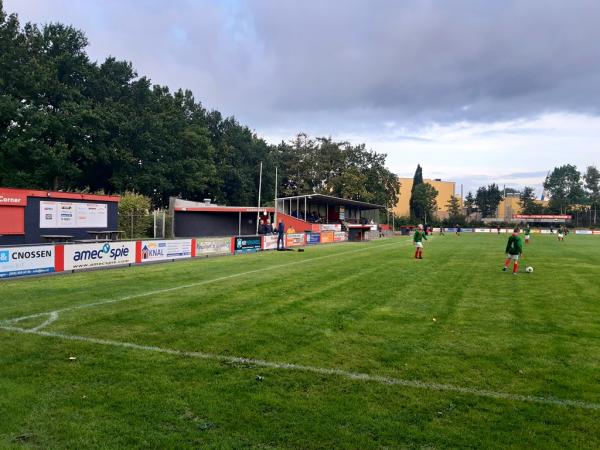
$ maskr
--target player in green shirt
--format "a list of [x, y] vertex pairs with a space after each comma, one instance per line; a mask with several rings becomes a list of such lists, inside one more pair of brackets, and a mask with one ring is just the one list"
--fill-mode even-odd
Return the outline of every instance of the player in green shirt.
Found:
[[564, 241], [565, 231], [565, 227], [561, 225], [558, 229], [557, 232], [558, 241]]
[[527, 223], [526, 226], [524, 230], [525, 242], [526, 245], [529, 244], [530, 234], [531, 231], [529, 226]]
[[513, 261], [513, 275], [516, 275], [518, 271], [518, 262], [519, 258], [522, 253], [523, 246], [522, 241], [519, 235], [519, 228], [515, 228], [511, 236], [509, 237], [506, 248], [506, 258], [504, 266], [503, 271], [507, 271], [509, 267], [511, 260]]
[[415, 231], [413, 238], [413, 240], [415, 247], [415, 259], [422, 259], [423, 240], [427, 240], [426, 234], [423, 230], [423, 225], [420, 224]]

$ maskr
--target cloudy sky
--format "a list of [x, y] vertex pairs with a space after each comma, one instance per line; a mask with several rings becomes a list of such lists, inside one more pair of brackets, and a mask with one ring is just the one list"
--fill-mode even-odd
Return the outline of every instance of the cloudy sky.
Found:
[[491, 182], [514, 187], [533, 185], [539, 188], [547, 172], [557, 165], [572, 163], [582, 170], [588, 165], [600, 165], [600, 0], [449, 1], [443, 0], [311, 0], [4, 0], [5, 10], [18, 13], [23, 22], [63, 22], [84, 30], [90, 40], [89, 55], [100, 62], [110, 55], [132, 62], [138, 73], [171, 88], [190, 88], [205, 107], [235, 116], [271, 143], [286, 140], [299, 131], [360, 143], [388, 155], [388, 166], [401, 176], [412, 176], [418, 162], [424, 167], [424, 177], [453, 180], [469, 189]]

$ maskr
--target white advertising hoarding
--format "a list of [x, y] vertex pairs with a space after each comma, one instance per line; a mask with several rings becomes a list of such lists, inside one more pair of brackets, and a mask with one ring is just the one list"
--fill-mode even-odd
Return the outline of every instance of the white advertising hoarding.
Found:
[[40, 228], [107, 228], [108, 206], [106, 203], [86, 203], [68, 202], [40, 201]]
[[340, 231], [334, 233], [334, 242], [348, 241], [348, 234], [345, 232]]
[[196, 238], [196, 256], [205, 255], [216, 255], [231, 254], [231, 238]]
[[321, 231], [341, 231], [341, 224], [324, 224], [320, 225], [321, 229]]
[[276, 235], [264, 235], [263, 238], [263, 250], [273, 250], [277, 249], [277, 244], [278, 236]]
[[141, 258], [142, 262], [146, 262], [166, 260], [186, 258], [190, 258], [191, 256], [192, 243], [191, 239], [187, 239], [183, 240], [163, 240], [141, 241]]
[[78, 270], [82, 269], [106, 267], [131, 264], [135, 263], [135, 253], [136, 241], [131, 241], [127, 242], [112, 242], [88, 244], [64, 245], [64, 270]]
[[55, 250], [53, 245], [48, 245], [44, 246], [12, 247], [0, 248], [0, 278], [5, 278], [54, 272], [55, 256], [54, 254]]

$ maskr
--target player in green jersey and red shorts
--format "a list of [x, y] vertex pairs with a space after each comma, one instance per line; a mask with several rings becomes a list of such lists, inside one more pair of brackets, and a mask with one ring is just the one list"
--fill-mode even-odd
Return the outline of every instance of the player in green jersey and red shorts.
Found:
[[511, 261], [513, 261], [513, 275], [516, 275], [518, 271], [518, 262], [519, 258], [522, 253], [523, 246], [522, 241], [519, 235], [519, 228], [515, 228], [511, 236], [509, 237], [506, 248], [506, 258], [504, 266], [502, 271], [507, 271], [509, 267]]
[[525, 230], [524, 228], [525, 243], [526, 245], [529, 244], [530, 234], [531, 231], [529, 226], [527, 223]]
[[423, 240], [427, 240], [427, 236], [423, 230], [423, 225], [420, 224], [415, 231], [413, 238], [413, 242], [415, 246], [415, 259], [422, 259]]

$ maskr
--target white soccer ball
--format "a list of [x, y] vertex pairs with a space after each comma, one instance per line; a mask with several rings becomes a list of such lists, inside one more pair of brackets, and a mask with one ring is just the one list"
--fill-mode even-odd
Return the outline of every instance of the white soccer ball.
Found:
[[531, 266], [527, 266], [525, 270], [526, 270], [527, 273], [532, 273], [533, 271], [533, 267]]

